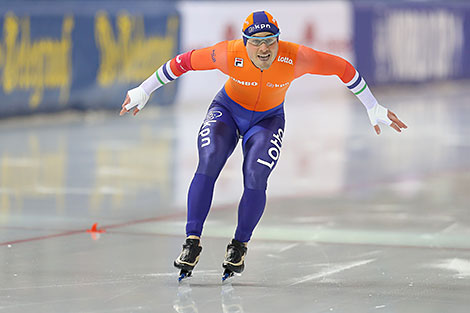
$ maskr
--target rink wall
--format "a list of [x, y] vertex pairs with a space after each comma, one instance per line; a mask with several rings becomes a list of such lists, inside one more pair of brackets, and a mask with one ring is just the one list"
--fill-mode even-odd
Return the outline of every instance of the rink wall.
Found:
[[[0, 117], [15, 115], [55, 111], [71, 108], [80, 109], [109, 109], [118, 110], [128, 88], [137, 84], [148, 77], [155, 65], [166, 61], [178, 52], [180, 43], [180, 15], [174, 4], [166, 4], [146, 2], [110, 2], [38, 1], [18, 2], [0, 2], [0, 24], [4, 30], [0, 40], [0, 71], [1, 77], [0, 100]], [[154, 101], [163, 105], [173, 103], [178, 85], [174, 84], [158, 91]]]
[[[118, 109], [126, 91], [148, 77], [156, 68], [179, 52], [207, 46], [219, 41], [238, 38], [241, 23], [250, 11], [266, 9], [279, 20], [283, 40], [292, 41], [342, 56], [355, 65], [371, 85], [398, 83], [421, 82], [470, 78], [470, 4], [445, 2], [411, 3], [330, 1], [178, 1], [173, 2], [145, 1], [90, 1], [68, 1], [14, 1], [0, 2], [0, 25], [4, 28], [0, 40], [0, 117], [68, 109]], [[217, 71], [190, 73], [157, 91], [150, 101], [160, 105], [176, 103], [208, 103], [227, 78]], [[297, 80], [289, 90], [289, 99], [304, 99], [338, 91], [343, 87], [336, 77], [310, 77]]]

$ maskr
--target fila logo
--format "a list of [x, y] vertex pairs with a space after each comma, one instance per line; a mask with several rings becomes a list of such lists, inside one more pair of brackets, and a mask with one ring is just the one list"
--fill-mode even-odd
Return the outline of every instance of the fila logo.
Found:
[[278, 61], [283, 63], [287, 63], [288, 64], [293, 65], [293, 63], [292, 59], [291, 59], [287, 57], [285, 57], [279, 56], [277, 60]]
[[235, 67], [239, 67], [242, 68], [243, 66], [243, 58], [235, 58], [234, 65]]

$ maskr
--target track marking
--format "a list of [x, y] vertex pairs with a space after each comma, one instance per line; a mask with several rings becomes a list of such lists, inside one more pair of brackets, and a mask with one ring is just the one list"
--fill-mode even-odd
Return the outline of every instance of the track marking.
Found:
[[365, 265], [371, 263], [377, 259], [370, 259], [366, 260], [349, 263], [344, 265], [340, 265], [334, 266], [329, 269], [313, 274], [304, 276], [298, 279], [294, 282], [288, 286], [292, 286], [297, 285], [302, 283], [320, 278], [322, 278], [348, 270], [357, 267]]
[[[179, 211], [181, 212], [166, 215], [157, 217], [138, 220], [131, 221], [99, 227], [102, 229], [112, 229], [127, 226], [139, 224], [169, 220], [174, 218], [178, 218], [186, 215], [186, 211]], [[0, 246], [7, 246], [36, 241], [54, 238], [69, 236], [77, 234], [86, 233], [88, 229], [84, 229], [76, 230], [59, 233], [28, 238], [22, 239], [3, 242], [0, 242]]]

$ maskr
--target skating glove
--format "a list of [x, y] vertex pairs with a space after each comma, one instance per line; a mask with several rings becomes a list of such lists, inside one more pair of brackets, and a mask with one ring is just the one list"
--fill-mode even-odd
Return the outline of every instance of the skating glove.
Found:
[[149, 100], [149, 96], [141, 86], [139, 86], [135, 88], [128, 91], [129, 99], [130, 97], [130, 102], [125, 106], [126, 110], [130, 110], [134, 107], [137, 106], [138, 110], [142, 110], [148, 101]]
[[373, 106], [373, 107], [367, 110], [370, 121], [373, 126], [377, 125], [379, 122], [387, 125], [391, 125], [392, 121], [388, 118], [388, 109], [384, 107], [377, 103]]

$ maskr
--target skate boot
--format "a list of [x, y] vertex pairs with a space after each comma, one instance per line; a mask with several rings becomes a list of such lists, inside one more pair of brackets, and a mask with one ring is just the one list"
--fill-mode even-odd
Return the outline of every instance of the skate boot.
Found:
[[224, 282], [235, 274], [233, 273], [241, 274], [244, 269], [244, 259], [246, 255], [247, 251], [246, 244], [237, 240], [232, 239], [231, 243], [227, 247], [227, 251], [225, 255], [225, 259], [222, 266], [225, 269], [223, 275], [222, 282]]
[[177, 281], [180, 281], [187, 277], [190, 277], [195, 266], [198, 263], [200, 254], [203, 248], [200, 245], [200, 239], [192, 238], [188, 237], [183, 245], [183, 249], [181, 253], [178, 258], [174, 262], [174, 266], [180, 269], [180, 275]]

